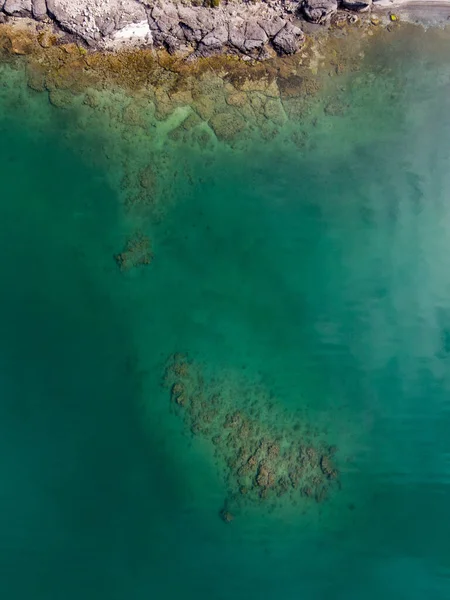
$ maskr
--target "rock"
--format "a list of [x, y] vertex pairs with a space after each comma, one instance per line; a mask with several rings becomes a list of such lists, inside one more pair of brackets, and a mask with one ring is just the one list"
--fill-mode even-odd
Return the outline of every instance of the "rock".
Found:
[[41, 92], [45, 91], [46, 87], [46, 76], [45, 69], [38, 65], [34, 64], [27, 67], [27, 84], [29, 88], [35, 91]]
[[43, 48], [49, 48], [55, 44], [56, 40], [56, 36], [49, 31], [47, 30], [42, 30], [38, 35], [38, 41], [39, 45]]
[[227, 97], [226, 101], [228, 105], [237, 107], [241, 108], [246, 105], [248, 101], [247, 96], [245, 93], [240, 92], [236, 92], [231, 94]]
[[246, 23], [245, 34], [245, 40], [244, 44], [245, 50], [251, 52], [258, 49], [262, 48], [268, 40], [268, 36], [264, 30], [257, 22], [252, 20]]
[[372, 4], [372, 0], [363, 1], [359, 0], [341, 0], [341, 4], [342, 8], [359, 12], [364, 12], [369, 10]]
[[[121, 271], [128, 271], [131, 269], [141, 266], [149, 265], [153, 258], [150, 241], [147, 236], [139, 232], [138, 232], [129, 239], [123, 252], [114, 256], [117, 265]], [[182, 393], [182, 388], [179, 395]]]
[[[275, 428], [272, 413], [269, 420], [265, 420], [256, 402], [262, 402], [262, 406], [267, 406], [268, 394], [262, 392], [260, 399], [255, 401], [255, 387], [244, 384], [245, 388], [235, 387], [234, 378], [231, 385], [225, 379], [218, 388], [215, 379], [212, 383], [202, 376], [203, 369], [183, 356], [174, 355], [169, 358], [164, 377], [164, 384], [175, 401], [181, 396], [184, 405], [183, 416], [188, 430], [210, 441], [214, 447], [214, 454], [225, 467], [229, 498], [233, 505], [244, 506], [255, 501], [285, 497], [284, 502], [297, 504], [296, 496], [302, 495], [318, 501], [324, 501], [327, 493], [340, 485], [335, 480], [338, 474], [330, 459], [331, 450], [320, 450], [312, 446], [304, 446], [303, 434], [292, 428], [291, 419], [287, 422], [288, 429], [284, 430], [283, 420], [277, 418]], [[228, 401], [222, 403], [222, 389], [227, 395], [232, 389], [232, 396], [244, 401], [252, 397], [251, 414], [230, 405]], [[227, 499], [217, 514], [228, 525], [233, 519], [232, 507]], [[272, 105], [271, 112], [277, 100], [271, 99]], [[319, 454], [324, 453], [319, 464]], [[285, 440], [281, 449], [280, 440]]]
[[234, 515], [225, 509], [222, 509], [220, 512], [220, 516], [222, 520], [226, 523], [231, 523], [234, 519]]
[[74, 98], [70, 91], [66, 90], [51, 90], [49, 93], [49, 100], [51, 104], [57, 108], [66, 109], [70, 108], [72, 106]]
[[281, 54], [290, 54], [296, 51], [303, 40], [303, 33], [272, 10], [264, 12], [264, 18], [260, 18], [260, 11], [255, 9], [240, 12], [228, 7], [213, 9], [200, 6], [196, 7], [180, 5], [176, 7], [169, 4], [163, 8], [156, 6], [149, 10], [149, 22], [155, 43], [162, 45], [172, 51], [191, 48], [194, 52], [194, 56], [205, 56], [227, 49], [255, 58], [260, 58], [267, 52], [266, 47], [269, 41], [278, 36], [275, 46]]
[[321, 457], [320, 464], [321, 469], [323, 474], [329, 479], [335, 479], [337, 476], [337, 472], [335, 468], [328, 457], [325, 455]]
[[[115, 32], [119, 32], [130, 25], [140, 26], [143, 22], [149, 32], [146, 8], [135, 0], [110, 0], [103, 2], [93, 2], [93, 0], [47, 0], [48, 13], [63, 29], [81, 36], [89, 43], [102, 40], [103, 37], [108, 36]], [[133, 37], [131, 30], [128, 37]]]
[[225, 25], [221, 25], [216, 27], [201, 40], [201, 45], [210, 49], [219, 49], [223, 47], [228, 41], [228, 29]]
[[337, 11], [338, 5], [337, 0], [303, 0], [302, 8], [305, 16], [308, 20], [314, 23], [322, 23], [328, 19], [331, 15]]
[[155, 43], [166, 47], [171, 52], [183, 49], [194, 49], [196, 56], [207, 56], [227, 46], [229, 41], [229, 35], [228, 24], [223, 11], [202, 7], [194, 7], [181, 5], [177, 7], [169, 4], [163, 9], [157, 6], [152, 9], [149, 14], [149, 22]]
[[275, 17], [274, 19], [268, 20], [259, 20], [258, 23], [262, 29], [266, 32], [267, 36], [271, 38], [277, 35], [285, 26], [287, 22], [286, 20], [280, 17]]
[[272, 41], [272, 43], [276, 51], [280, 54], [287, 54], [285, 55], [294, 54], [304, 42], [305, 38], [303, 31], [298, 27], [288, 22], [285, 27], [279, 31]]
[[180, 49], [182, 41], [183, 44], [186, 40], [185, 34], [179, 23], [178, 13], [174, 6], [168, 4], [167, 8], [163, 11], [158, 7], [153, 8], [148, 17], [149, 26], [152, 33], [153, 39], [156, 45], [164, 46], [172, 53]]
[[180, 7], [175, 17], [173, 30], [175, 29], [180, 32], [178, 36], [181, 40], [185, 39], [190, 42], [199, 42], [207, 31], [211, 31], [214, 27], [214, 23], [210, 20], [210, 29], [203, 25], [202, 22], [201, 16], [195, 9], [188, 7]]
[[12, 16], [16, 16], [29, 17], [32, 12], [32, 4], [31, 0], [6, 0], [3, 9], [5, 13]]
[[32, 0], [32, 14], [33, 16], [36, 20], [40, 20], [44, 19], [47, 15], [47, 7], [46, 0]]
[[18, 55], [26, 55], [31, 53], [33, 49], [33, 45], [29, 37], [22, 32], [18, 31], [8, 36], [11, 44], [11, 53]]
[[229, 23], [229, 40], [230, 44], [241, 52], [245, 52], [245, 36], [246, 24], [242, 19], [238, 20], [236, 19]]

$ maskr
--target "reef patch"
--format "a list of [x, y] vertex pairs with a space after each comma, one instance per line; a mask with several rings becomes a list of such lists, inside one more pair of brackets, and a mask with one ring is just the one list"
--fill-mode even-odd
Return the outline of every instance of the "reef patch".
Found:
[[246, 381], [239, 381], [227, 375], [217, 378], [208, 378], [203, 368], [183, 354], [176, 354], [168, 359], [163, 384], [169, 390], [172, 406], [184, 419], [188, 431], [208, 442], [223, 472], [228, 491], [221, 514], [223, 521], [230, 522], [238, 510], [248, 504], [273, 504], [321, 503], [339, 488], [339, 473], [335, 463], [336, 447], [328, 443], [320, 432], [313, 430], [305, 420], [284, 413], [264, 386]]

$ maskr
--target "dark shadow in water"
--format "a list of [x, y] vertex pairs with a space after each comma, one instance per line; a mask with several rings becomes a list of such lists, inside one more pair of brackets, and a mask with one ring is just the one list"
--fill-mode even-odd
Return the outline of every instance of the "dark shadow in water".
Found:
[[[134, 351], [126, 320], [126, 311], [115, 295], [116, 273], [105, 271], [102, 241], [116, 226], [113, 192], [52, 137], [43, 146], [32, 142], [21, 128], [11, 126], [0, 144], [0, 257], [0, 422], [0, 596], [11, 599], [32, 598], [125, 598], [135, 577], [155, 561], [165, 543], [164, 527], [179, 504], [179, 490], [168, 458], [142, 429], [138, 412], [140, 381], [133, 364]], [[14, 156], [14, 161], [2, 160], [1, 156]]]

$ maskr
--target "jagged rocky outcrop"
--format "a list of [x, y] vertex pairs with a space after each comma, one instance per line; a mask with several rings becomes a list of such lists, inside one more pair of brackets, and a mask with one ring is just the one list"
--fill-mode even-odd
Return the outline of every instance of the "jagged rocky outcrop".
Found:
[[149, 23], [154, 43], [165, 47], [171, 52], [193, 48], [196, 55], [205, 56], [214, 52], [229, 51], [255, 58], [265, 57], [269, 44], [281, 54], [291, 54], [297, 51], [305, 39], [303, 32], [288, 19], [280, 15], [278, 11], [268, 7], [254, 7], [243, 5], [237, 8], [233, 5], [218, 9], [197, 8], [180, 5], [158, 6], [148, 8]]
[[337, 11], [338, 7], [338, 0], [303, 0], [303, 12], [306, 18], [310, 21], [314, 23], [321, 23], [327, 20], [331, 15]]

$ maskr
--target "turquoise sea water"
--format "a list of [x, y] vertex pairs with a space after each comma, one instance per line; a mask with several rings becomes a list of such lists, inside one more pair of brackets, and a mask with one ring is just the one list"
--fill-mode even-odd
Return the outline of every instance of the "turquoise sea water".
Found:
[[[159, 223], [139, 222], [152, 239], [153, 264], [123, 275], [112, 257], [123, 249], [131, 223], [124, 217], [112, 162], [91, 160], [113, 139], [113, 130], [74, 129], [74, 119], [84, 122], [83, 110], [63, 111], [49, 106], [46, 97], [27, 91], [17, 72], [3, 71], [0, 116], [0, 247], [1, 251], [0, 410], [0, 591], [4, 598], [200, 598], [303, 599], [448, 598], [450, 591], [450, 437], [450, 274], [449, 265], [450, 71], [441, 53], [408, 37], [369, 56], [362, 70], [335, 87], [343, 111], [333, 115], [320, 112], [303, 149], [288, 141], [299, 123], [288, 123], [281, 138], [233, 148], [216, 143], [207, 151], [180, 141], [159, 141], [152, 129], [151, 152], [165, 153], [168, 172], [162, 180], [173, 195], [170, 208]], [[191, 436], [161, 383], [167, 357], [174, 352], [186, 352], [208, 376], [261, 384], [273, 397], [273, 409], [258, 405], [259, 417], [290, 425], [289, 418], [301, 418], [336, 444], [341, 486], [323, 503], [235, 505], [235, 521], [226, 525], [218, 516], [228, 496], [222, 466], [205, 438]], [[178, 165], [176, 183], [169, 165]]]

